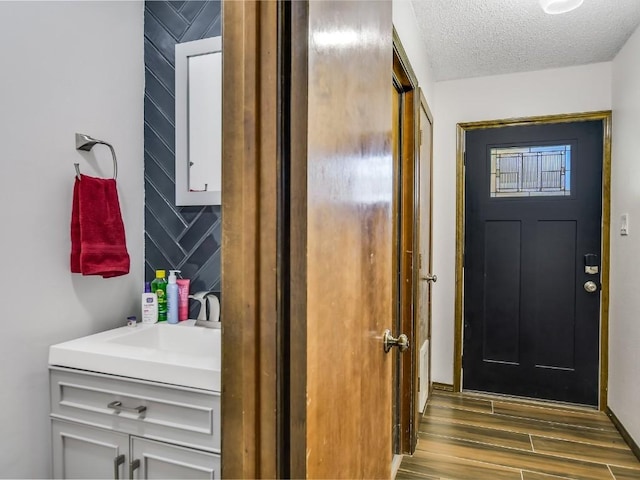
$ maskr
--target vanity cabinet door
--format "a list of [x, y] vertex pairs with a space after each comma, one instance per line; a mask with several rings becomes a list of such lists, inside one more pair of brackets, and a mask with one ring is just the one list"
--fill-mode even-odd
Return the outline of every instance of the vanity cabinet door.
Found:
[[52, 423], [53, 463], [53, 473], [55, 478], [64, 479], [74, 479], [78, 478], [91, 479], [119, 478], [123, 479], [128, 478], [129, 444], [129, 436], [127, 435], [54, 419]]
[[214, 454], [132, 436], [131, 447], [131, 462], [140, 463], [133, 472], [133, 479], [213, 479], [220, 478], [220, 457]]

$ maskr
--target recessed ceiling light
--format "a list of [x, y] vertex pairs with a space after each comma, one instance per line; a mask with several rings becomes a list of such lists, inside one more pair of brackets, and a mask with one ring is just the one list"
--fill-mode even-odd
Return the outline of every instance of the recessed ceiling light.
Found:
[[548, 14], [559, 14], [566, 13], [575, 9], [581, 6], [584, 0], [538, 0], [543, 10]]

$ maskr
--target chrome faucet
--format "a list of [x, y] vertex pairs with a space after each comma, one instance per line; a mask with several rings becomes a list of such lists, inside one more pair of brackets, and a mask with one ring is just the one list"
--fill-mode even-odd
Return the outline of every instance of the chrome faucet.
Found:
[[202, 326], [210, 328], [221, 328], [220, 318], [220, 304], [216, 295], [209, 291], [201, 291], [189, 296], [189, 298], [196, 300], [200, 302], [200, 308], [195, 325], [198, 326]]

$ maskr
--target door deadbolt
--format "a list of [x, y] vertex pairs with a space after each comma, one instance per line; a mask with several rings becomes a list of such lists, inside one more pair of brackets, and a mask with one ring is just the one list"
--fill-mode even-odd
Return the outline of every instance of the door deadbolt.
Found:
[[586, 283], [585, 281], [584, 287], [585, 291], [589, 293], [593, 293], [597, 291], [598, 289], [598, 287], [596, 283], [592, 281], [587, 281]]
[[388, 353], [393, 346], [397, 347], [402, 352], [406, 351], [409, 347], [409, 341], [407, 335], [401, 333], [396, 339], [391, 335], [391, 331], [387, 329], [383, 335], [383, 345], [385, 353]]

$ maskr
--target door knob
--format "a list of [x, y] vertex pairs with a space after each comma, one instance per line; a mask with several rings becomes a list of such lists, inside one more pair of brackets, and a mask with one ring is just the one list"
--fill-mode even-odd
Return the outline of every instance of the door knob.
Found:
[[391, 335], [391, 331], [387, 329], [383, 335], [383, 344], [385, 353], [388, 353], [393, 346], [398, 347], [401, 353], [409, 348], [409, 342], [408, 337], [404, 334], [400, 334], [396, 339]]
[[598, 289], [598, 287], [596, 283], [592, 281], [586, 281], [584, 285], [584, 289], [589, 293], [593, 293], [597, 291]]
[[424, 281], [436, 283], [437, 281], [437, 275], [433, 274], [428, 274], [425, 276], [421, 277], [421, 280], [425, 280]]

